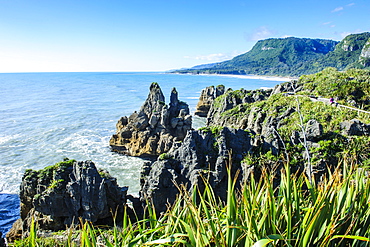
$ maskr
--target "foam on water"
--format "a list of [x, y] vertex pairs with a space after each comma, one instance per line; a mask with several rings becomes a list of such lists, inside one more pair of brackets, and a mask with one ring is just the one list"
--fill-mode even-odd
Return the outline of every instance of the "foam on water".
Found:
[[[140, 170], [145, 160], [112, 153], [109, 146], [109, 139], [115, 132], [115, 125], [120, 117], [129, 115], [140, 108], [147, 96], [151, 82], [158, 82], [168, 102], [172, 87], [176, 87], [179, 94], [179, 99], [188, 103], [191, 111], [194, 112], [201, 90], [207, 86], [224, 84], [226, 88], [244, 89], [255, 89], [263, 87], [272, 87], [278, 83], [264, 80], [213, 76], [205, 76], [183, 75], [152, 73], [21, 73], [19, 74], [0, 74], [0, 148], [0, 229], [8, 229], [12, 221], [18, 217], [19, 202], [7, 194], [18, 194], [22, 177], [26, 169], [33, 169], [38, 170], [61, 161], [65, 158], [80, 160], [92, 160], [98, 168], [105, 168], [117, 179], [120, 186], [129, 186], [129, 193], [137, 194], [140, 188]], [[205, 120], [194, 116], [193, 121], [194, 129], [203, 126]]]

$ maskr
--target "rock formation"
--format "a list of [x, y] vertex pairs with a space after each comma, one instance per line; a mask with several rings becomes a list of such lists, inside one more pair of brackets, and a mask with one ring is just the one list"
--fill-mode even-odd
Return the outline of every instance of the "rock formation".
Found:
[[112, 216], [112, 212], [117, 212], [118, 218], [123, 212], [123, 207], [126, 202], [126, 197], [127, 187], [119, 187], [115, 178], [111, 177], [108, 172], [96, 168], [93, 162], [89, 161], [79, 162], [72, 160], [66, 160], [53, 166], [47, 167], [39, 171], [27, 170], [23, 176], [20, 190], [21, 210], [21, 217], [13, 226], [11, 230], [8, 234], [8, 239], [16, 239], [22, 233], [22, 229], [29, 229], [33, 217], [38, 225], [39, 230], [49, 230], [56, 231], [65, 229], [66, 226], [79, 223], [79, 218], [90, 221], [95, 224], [112, 225], [113, 221]]
[[196, 107], [196, 110], [194, 114], [201, 117], [207, 117], [209, 111], [214, 99], [221, 95], [223, 95], [225, 91], [225, 87], [223, 85], [219, 85], [215, 88], [214, 86], [210, 86], [202, 90], [198, 103]]
[[6, 247], [5, 239], [3, 238], [2, 233], [1, 231], [0, 234], [0, 247]]
[[365, 67], [366, 67], [370, 66], [370, 37], [365, 44], [363, 48], [359, 57], [359, 62]]
[[[272, 166], [281, 167], [284, 162], [277, 157], [283, 151], [287, 153], [287, 147], [295, 149], [293, 154], [296, 163], [291, 170], [295, 172], [305, 172], [319, 182], [330, 168], [329, 164], [336, 164], [335, 147], [330, 151], [334, 155], [329, 155], [321, 150], [331, 143], [330, 139], [336, 133], [324, 133], [323, 125], [314, 118], [309, 119], [301, 126], [299, 122], [299, 113], [296, 98], [288, 95], [301, 91], [304, 87], [296, 81], [291, 81], [277, 86], [272, 90], [234, 90], [229, 89], [223, 94], [213, 99], [214, 87], [209, 87], [202, 91], [199, 105], [204, 106], [205, 113], [209, 104], [211, 105], [207, 115], [207, 127], [190, 131], [182, 142], [174, 144], [170, 150], [162, 155], [153, 163], [147, 163], [143, 168], [141, 176], [141, 188], [140, 197], [143, 202], [150, 201], [154, 203], [157, 212], [165, 212], [168, 205], [174, 202], [179, 192], [179, 185], [185, 185], [185, 189], [189, 191], [196, 187], [202, 190], [204, 179], [208, 180], [218, 198], [225, 201], [227, 190], [227, 163], [232, 162], [232, 174], [236, 175], [239, 170], [239, 182], [247, 179], [252, 170], [256, 176], [260, 176], [262, 164], [265, 168], [272, 170]], [[369, 135], [369, 126], [358, 121], [353, 120], [340, 123], [343, 135]], [[268, 152], [275, 157], [271, 160], [265, 160], [263, 164], [258, 162], [259, 157]], [[302, 104], [313, 104], [309, 97], [305, 97]], [[277, 173], [273, 183], [278, 186], [280, 177]], [[244, 157], [252, 157], [257, 154], [255, 161], [248, 161]], [[310, 164], [306, 160], [311, 160]], [[274, 170], [279, 173], [278, 169]]]
[[[240, 129], [239, 130], [228, 128], [211, 129], [205, 128], [206, 129], [189, 131], [182, 143], [176, 143], [170, 151], [165, 155], [161, 156], [152, 164], [147, 164], [142, 171], [141, 190], [141, 201], [151, 200], [155, 205], [157, 212], [165, 212], [168, 203], [173, 203], [179, 191], [177, 185], [184, 184], [187, 190], [191, 191], [196, 186], [202, 190], [203, 179], [207, 179], [212, 187], [217, 197], [226, 200], [227, 176], [227, 166], [230, 161], [233, 176], [238, 169], [241, 173], [243, 169], [241, 162], [246, 154], [252, 149], [251, 138], [248, 132]], [[240, 175], [238, 179], [241, 181], [243, 177]]]
[[170, 149], [174, 142], [183, 140], [187, 131], [192, 128], [192, 118], [189, 114], [189, 107], [185, 102], [179, 101], [177, 92], [175, 88], [172, 89], [169, 106], [165, 104], [165, 98], [158, 84], [153, 82], [150, 87], [150, 91], [148, 97], [138, 112], [134, 112], [130, 117], [122, 117], [118, 122], [116, 126], [117, 132], [110, 140], [110, 145], [113, 151], [133, 156], [156, 156], [166, 152]]
[[369, 136], [370, 134], [370, 125], [365, 124], [360, 121], [356, 119], [351, 119], [353, 120], [345, 121], [340, 123], [340, 127], [343, 135], [352, 136]]
[[251, 103], [267, 99], [270, 95], [272, 91], [271, 89], [265, 90], [259, 89], [261, 90], [243, 90], [245, 89], [236, 90], [228, 89], [224, 94], [216, 98], [211, 106], [207, 116], [207, 126], [216, 125], [225, 126], [229, 126], [221, 122], [223, 113], [239, 105], [247, 103]]
[[272, 89], [271, 95], [275, 94], [284, 93], [295, 93], [301, 91], [303, 88], [303, 84], [297, 82], [299, 81], [296, 80], [292, 80], [290, 81], [276, 85], [273, 90]]

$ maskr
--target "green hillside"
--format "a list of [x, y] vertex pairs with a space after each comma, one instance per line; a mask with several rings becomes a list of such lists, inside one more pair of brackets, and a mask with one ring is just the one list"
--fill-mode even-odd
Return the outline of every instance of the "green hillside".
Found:
[[305, 74], [312, 74], [320, 71], [327, 67], [333, 67], [341, 70], [345, 70], [351, 68], [358, 68], [363, 69], [370, 68], [370, 33], [362, 33], [349, 35], [340, 42], [336, 41], [319, 39], [299, 38], [290, 37], [288, 38], [275, 38], [258, 41], [254, 47], [248, 52], [227, 61], [209, 65], [202, 68], [197, 66], [190, 69], [174, 71], [177, 73], [184, 73], [239, 74], [269, 75], [288, 76], [299, 76]]
[[[365, 67], [369, 67], [370, 64], [366, 63], [362, 60], [368, 60], [370, 56], [366, 56], [362, 59], [360, 55], [367, 50], [370, 50], [369, 43], [370, 45], [370, 33], [363, 33], [361, 34], [354, 34], [346, 36], [335, 48], [335, 50], [329, 53], [325, 56], [321, 58], [317, 59], [315, 66], [319, 71], [327, 67], [333, 67], [339, 70], [346, 70], [350, 68], [357, 68], [364, 69]], [[317, 72], [316, 70], [312, 72]]]

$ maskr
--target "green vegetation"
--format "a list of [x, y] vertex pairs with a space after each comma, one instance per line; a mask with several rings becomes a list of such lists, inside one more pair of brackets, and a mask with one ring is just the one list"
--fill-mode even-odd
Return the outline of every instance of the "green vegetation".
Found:
[[370, 109], [370, 70], [350, 69], [344, 72], [341, 72], [334, 68], [328, 68], [320, 72], [312, 75], [305, 75], [301, 77], [298, 82], [304, 86], [304, 89], [307, 93], [328, 98], [332, 97], [337, 99], [338, 102], [345, 105], [354, 105], [359, 108], [366, 110]]
[[57, 180], [53, 180], [49, 186], [48, 189], [52, 190], [53, 189], [57, 187], [61, 182], [64, 182], [64, 179], [59, 179]]
[[159, 160], [165, 160], [170, 159], [173, 157], [169, 154], [167, 153], [163, 153], [159, 155]]
[[221, 131], [224, 128], [221, 126], [212, 126], [208, 127], [203, 127], [199, 128], [200, 131], [207, 132], [211, 132], [212, 134], [215, 138], [219, 136]]
[[[215, 100], [214, 105], [219, 110], [214, 115], [215, 123], [221, 123], [229, 127], [247, 129], [247, 125], [251, 128], [262, 128], [267, 126], [274, 127], [271, 138], [279, 138], [285, 148], [281, 149], [291, 157], [290, 164], [298, 167], [304, 165], [307, 161], [307, 157], [302, 154], [308, 150], [311, 156], [310, 162], [315, 166], [323, 166], [337, 164], [342, 153], [349, 150], [350, 145], [364, 151], [360, 158], [362, 164], [367, 164], [370, 158], [369, 149], [370, 138], [357, 136], [349, 137], [343, 136], [340, 123], [353, 119], [357, 119], [364, 123], [370, 123], [370, 114], [331, 105], [325, 102], [313, 100], [306, 95], [328, 98], [333, 97], [341, 104], [366, 110], [370, 110], [370, 71], [357, 69], [351, 69], [342, 73], [334, 68], [328, 68], [316, 74], [303, 76], [296, 82], [296, 87], [301, 89], [295, 95], [275, 94], [264, 100], [253, 103], [242, 103], [229, 110], [224, 111], [225, 103], [230, 97], [235, 101], [240, 101], [246, 95], [239, 95], [229, 91]], [[306, 148], [303, 144], [292, 144], [292, 138], [297, 135], [303, 135], [302, 130], [310, 120], [315, 120], [323, 126], [323, 134]], [[259, 163], [270, 166], [272, 157], [267, 157], [268, 150], [261, 150], [262, 146], [256, 146], [251, 157], [247, 157], [250, 161], [245, 163], [254, 164]], [[214, 128], [210, 125], [209, 129]]]
[[232, 127], [240, 127], [240, 123], [242, 119], [248, 118], [252, 108], [257, 108], [259, 109], [258, 113], [277, 118], [290, 109], [294, 109], [294, 112], [287, 117], [281, 120], [279, 131], [283, 136], [288, 138], [291, 135], [292, 131], [299, 131], [299, 114], [295, 111], [297, 107], [297, 101], [300, 105], [300, 111], [304, 118], [304, 125], [309, 119], [314, 119], [321, 123], [324, 128], [324, 132], [335, 132], [340, 130], [339, 123], [345, 121], [345, 120], [358, 119], [364, 122], [370, 122], [370, 115], [344, 108], [337, 108], [322, 102], [313, 102], [307, 97], [290, 97], [279, 94], [275, 94], [266, 100], [248, 104], [250, 103], [241, 104], [231, 109], [221, 113], [221, 118]]
[[[67, 237], [37, 238], [37, 225], [32, 224], [29, 237], [17, 242], [12, 246], [254, 246], [370, 246], [370, 136], [345, 136], [341, 131], [339, 123], [356, 118], [365, 123], [370, 123], [370, 114], [332, 106], [323, 102], [313, 101], [306, 95], [333, 97], [343, 104], [353, 104], [360, 108], [369, 110], [370, 100], [370, 72], [353, 68], [341, 73], [336, 68], [328, 68], [314, 75], [302, 76], [297, 82], [297, 86], [303, 89], [295, 95], [274, 94], [267, 99], [253, 103], [239, 104], [232, 109], [218, 112], [218, 120], [228, 126], [240, 127], [246, 119], [252, 119], [254, 124], [260, 118], [262, 126], [271, 124], [283, 145], [282, 151], [276, 155], [259, 147], [255, 148], [252, 153], [246, 154], [241, 165], [245, 168], [254, 167], [253, 171], [244, 178], [241, 188], [236, 184], [238, 172], [234, 178], [228, 171], [227, 200], [223, 202], [217, 198], [210, 184], [204, 178], [204, 188], [194, 188], [193, 192], [188, 192], [183, 185], [179, 185], [180, 194], [174, 204], [164, 213], [158, 216], [153, 205], [149, 201], [143, 219], [133, 220], [125, 214], [122, 221], [122, 225], [111, 228], [94, 226], [90, 223], [81, 221], [80, 226], [75, 226], [60, 234]], [[311, 143], [309, 147], [305, 142], [293, 143], [294, 134], [299, 135], [311, 119], [319, 121], [323, 128], [323, 134]], [[67, 160], [38, 172], [27, 170], [25, 176], [48, 177], [54, 174], [57, 169], [70, 167], [74, 161]], [[239, 100], [248, 95], [242, 90], [227, 92], [215, 100], [213, 107], [221, 109], [229, 99]], [[218, 148], [217, 138], [222, 130], [223, 126], [207, 126], [198, 130], [211, 133], [215, 139], [214, 148]], [[311, 179], [304, 170], [308, 161], [312, 164], [317, 172], [326, 171]], [[159, 156], [159, 160], [172, 159], [169, 155], [165, 153]], [[55, 179], [49, 183], [49, 187], [57, 187], [59, 180]], [[306, 148], [311, 156], [307, 159], [304, 155]], [[207, 178], [207, 170], [203, 170], [202, 177]], [[39, 194], [33, 198], [40, 198]]]
[[103, 169], [98, 169], [98, 172], [101, 178], [106, 179], [111, 179], [112, 177], [109, 173], [109, 172]]
[[25, 175], [24, 173], [25, 178], [30, 177], [28, 178], [34, 177], [34, 178], [39, 180], [41, 184], [47, 185], [49, 189], [53, 189], [53, 188], [57, 187], [58, 184], [64, 180], [60, 178], [56, 178], [56, 174], [62, 171], [71, 167], [75, 161], [76, 160], [70, 160], [66, 158], [64, 161], [55, 164], [44, 168], [38, 171], [35, 171], [30, 169], [26, 170]]
[[368, 41], [370, 37], [370, 33], [363, 33], [359, 34], [354, 34], [346, 36], [335, 48], [335, 50], [329, 53], [324, 57], [317, 60], [316, 63], [320, 65], [316, 67], [319, 69], [313, 72], [319, 71], [327, 67], [334, 67], [340, 70], [346, 70], [352, 68], [358, 68], [363, 69], [364, 67], [360, 60], [360, 56], [361, 52], [364, 48], [366, 49], [365, 45], [367, 41]]
[[305, 74], [310, 74], [318, 72], [328, 67], [334, 67], [340, 70], [344, 70], [352, 68], [370, 69], [369, 57], [360, 56], [363, 51], [369, 51], [370, 42], [366, 42], [370, 39], [370, 33], [362, 33], [349, 35], [339, 42], [328, 40], [300, 38], [288, 37], [290, 38], [269, 39], [258, 41], [254, 47], [246, 53], [236, 57], [231, 60], [205, 66], [197, 66], [191, 69], [174, 71], [177, 73], [212, 74], [242, 74], [265, 75], [292, 76], [299, 76]]
[[67, 168], [72, 166], [75, 161], [74, 159], [70, 160], [66, 158], [64, 161], [59, 162], [54, 165], [46, 167], [43, 169], [38, 171], [38, 177], [41, 178], [47, 176], [45, 177], [49, 177], [52, 176], [55, 172], [56, 170], [61, 169], [59, 170], [64, 170]]
[[[325, 181], [319, 184], [311, 184], [306, 176], [302, 173], [291, 173], [287, 162], [284, 167], [276, 166], [276, 173], [264, 171], [258, 180], [252, 173], [240, 191], [235, 186], [236, 179], [232, 178], [229, 171], [228, 197], [225, 203], [221, 202], [216, 198], [210, 185], [205, 182], [205, 189], [201, 191], [195, 188], [193, 193], [188, 193], [183, 187], [176, 202], [167, 212], [158, 218], [155, 213], [155, 209], [149, 205], [143, 220], [132, 222], [125, 214], [121, 228], [117, 226], [110, 229], [97, 228], [86, 222], [82, 222], [79, 229], [73, 228], [68, 230], [62, 235], [66, 236], [63, 241], [52, 238], [38, 238], [36, 225], [32, 224], [29, 237], [17, 242], [12, 246], [303, 246], [366, 246], [370, 239], [370, 230], [369, 226], [370, 218], [370, 181], [367, 175], [367, 167], [360, 169], [356, 166], [356, 161], [344, 155], [339, 166]], [[274, 186], [275, 175], [279, 173], [279, 186]]]

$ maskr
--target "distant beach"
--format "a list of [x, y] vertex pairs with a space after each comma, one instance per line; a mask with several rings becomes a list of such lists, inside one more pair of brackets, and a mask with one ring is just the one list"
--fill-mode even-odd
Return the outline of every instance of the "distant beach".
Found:
[[[224, 74], [199, 74], [185, 73], [188, 75], [192, 75], [211, 76], [215, 76], [228, 77], [244, 79], [255, 79], [273, 81], [280, 81], [285, 82], [290, 81], [294, 79], [299, 79], [295, 77], [286, 77], [272, 76], [254, 75], [242, 75]], [[180, 73], [174, 73], [177, 74], [182, 74]]]
[[217, 76], [230, 77], [244, 79], [256, 79], [274, 81], [282, 81], [284, 82], [292, 80], [297, 78], [284, 77], [272, 76], [253, 75], [242, 75], [224, 74], [198, 74], [201, 75]]

